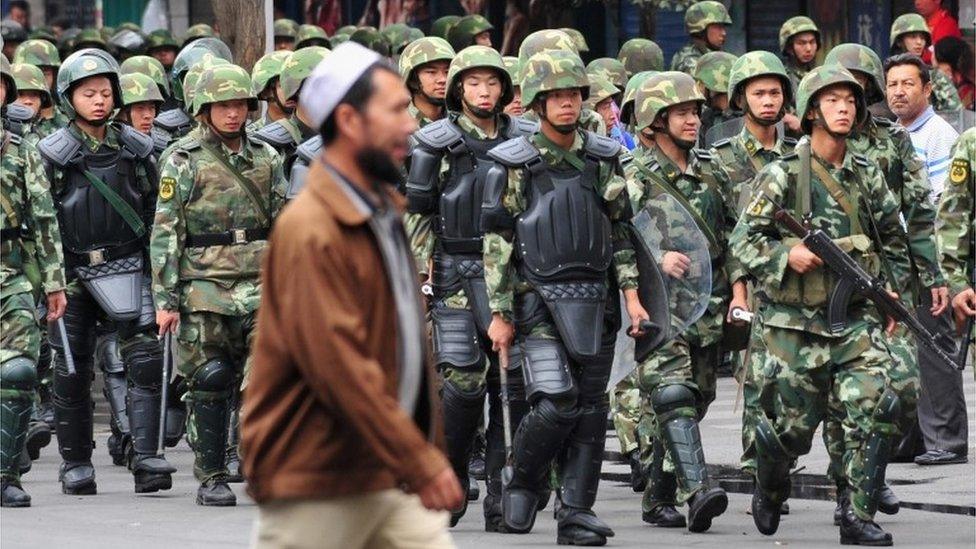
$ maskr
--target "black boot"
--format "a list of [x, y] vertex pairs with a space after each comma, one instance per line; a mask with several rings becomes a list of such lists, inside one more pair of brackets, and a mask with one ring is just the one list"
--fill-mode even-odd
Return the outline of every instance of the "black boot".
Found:
[[465, 495], [460, 508], [451, 511], [451, 526], [455, 526], [467, 510], [468, 501], [471, 500], [471, 490], [472, 484], [477, 488], [477, 481], [469, 476], [468, 468], [473, 440], [481, 419], [484, 402], [485, 392], [483, 388], [472, 393], [464, 391], [450, 382], [446, 382], [442, 388], [445, 438], [448, 458], [457, 477], [461, 482]]
[[781, 515], [781, 503], [770, 500], [764, 493], [760, 487], [756, 485], [752, 500], [751, 509], [754, 522], [758, 530], [765, 535], [774, 535], [778, 529]]
[[885, 514], [892, 515], [897, 514], [900, 509], [900, 500], [890, 487], [890, 486], [885, 483], [881, 486], [878, 496], [878, 511]]
[[850, 496], [849, 489], [845, 488], [838, 488], [836, 505], [833, 514], [833, 524], [836, 526], [840, 526], [843, 514], [845, 513], [850, 504]]
[[643, 492], [646, 488], [647, 484], [647, 477], [643, 470], [640, 460], [640, 453], [639, 449], [633, 449], [628, 455], [628, 459], [631, 471], [631, 486], [634, 492], [639, 493]]
[[[107, 446], [114, 465], [119, 466], [126, 465], [131, 448], [131, 439], [129, 421], [126, 402], [128, 391], [128, 387], [124, 371], [110, 372], [104, 370], [106, 364], [102, 364], [104, 376], [103, 394], [108, 402], [110, 411], [110, 428], [112, 433], [108, 440]], [[102, 355], [111, 351], [100, 349]], [[115, 368], [117, 366], [109, 365], [109, 367]]]
[[97, 493], [94, 469], [91, 460], [94, 443], [92, 439], [93, 428], [92, 417], [92, 408], [90, 396], [76, 403], [64, 403], [55, 395], [55, 409], [57, 421], [57, 434], [60, 453], [63, 459], [59, 474], [59, 479], [62, 485], [62, 493], [72, 495], [92, 495]]
[[[200, 392], [191, 392], [190, 421], [193, 427], [190, 432], [196, 434], [190, 441], [195, 454], [194, 474], [199, 479], [207, 479], [220, 478], [219, 483], [227, 485], [226, 450], [227, 423], [229, 414], [229, 398], [216, 395], [207, 395]], [[210, 486], [206, 488], [202, 484], [198, 497], [198, 503], [201, 499], [200, 493], [208, 493], [215, 490], [219, 493], [224, 490]], [[203, 500], [210, 499], [203, 496]]]
[[650, 505], [642, 505], [646, 510], [642, 512], [642, 520], [646, 523], [665, 528], [684, 528], [687, 524], [685, 517], [676, 510], [675, 503], [677, 482], [674, 474], [663, 470], [663, 465], [665, 456], [664, 444], [657, 436], [652, 443], [652, 457], [649, 469], [649, 484], [643, 498]]
[[30, 507], [31, 503], [31, 498], [22, 488], [18, 480], [9, 479], [4, 479], [0, 488], [0, 507]]
[[30, 421], [28, 425], [25, 448], [31, 460], [37, 460], [40, 454], [40, 450], [50, 444], [52, 436], [51, 430], [45, 422], [41, 421]]
[[891, 534], [886, 532], [878, 525], [872, 521], [860, 519], [849, 506], [841, 516], [840, 533], [840, 544], [845, 545], [886, 546], [893, 546], [893, 539]]
[[468, 468], [471, 475], [474, 479], [484, 481], [486, 480], [486, 463], [485, 459], [486, 445], [486, 434], [479, 429], [476, 433], [473, 443], [471, 455]]
[[[484, 458], [486, 493], [483, 503], [486, 532], [507, 533], [504, 522], [501, 503], [503, 470], [507, 464], [504, 436], [504, 421], [498, 380], [489, 379], [489, 401], [488, 418], [484, 435]], [[509, 410], [512, 432], [515, 432], [522, 419], [529, 412], [529, 407], [524, 398], [524, 391], [520, 371], [509, 372]]]
[[231, 506], [236, 506], [236, 497], [225, 480], [223, 476], [218, 476], [202, 483], [198, 489], [196, 500], [197, 504], [204, 506], [216, 506], [220, 507]]
[[564, 459], [561, 464], [562, 484], [559, 500], [562, 504], [556, 515], [558, 523], [557, 543], [561, 545], [600, 546], [607, 544], [607, 538], [615, 533], [593, 513], [592, 508], [596, 500], [605, 445], [607, 406], [605, 401], [583, 409], [575, 427], [566, 440]]
[[72, 462], [66, 461], [61, 464], [59, 475], [59, 480], [62, 485], [62, 493], [68, 495], [95, 495], [97, 492], [97, 486], [95, 480], [95, 471], [90, 461], [86, 462]]
[[133, 458], [130, 467], [133, 473], [136, 493], [152, 493], [161, 490], [169, 490], [172, 486], [172, 473], [176, 471], [163, 456], [158, 454], [158, 448], [160, 405], [160, 392], [158, 388], [145, 388], [132, 386], [129, 391], [127, 406], [132, 437]]
[[[34, 367], [31, 362], [20, 358], [16, 358], [3, 364], [4, 374], [4, 388], [8, 395], [4, 395], [0, 401], [4, 412], [0, 416], [0, 472], [5, 486], [9, 483], [17, 487], [11, 489], [11, 503], [19, 501], [14, 492], [19, 491], [19, 478], [26, 462], [28, 470], [31, 462], [30, 457], [25, 450], [25, 444], [32, 407], [30, 388], [33, 384]], [[8, 380], [12, 373], [24, 378], [22, 384], [10, 383]], [[6, 501], [8, 489], [4, 488], [4, 500]]]
[[607, 538], [615, 536], [614, 531], [594, 514], [592, 510], [586, 509], [579, 509], [565, 505], [563, 505], [557, 514], [558, 525], [557, 530], [557, 545], [587, 546], [602, 546], [607, 544]]
[[727, 508], [728, 500], [726, 492], [720, 487], [704, 488], [696, 493], [688, 500], [688, 530], [697, 533], [706, 531], [710, 528], [713, 518], [724, 513]]
[[760, 414], [756, 423], [756, 447], [757, 451], [756, 480], [751, 508], [754, 522], [761, 533], [765, 535], [772, 535], [777, 531], [782, 513], [782, 506], [789, 497], [791, 490], [790, 468], [795, 459], [782, 443], [769, 418]]

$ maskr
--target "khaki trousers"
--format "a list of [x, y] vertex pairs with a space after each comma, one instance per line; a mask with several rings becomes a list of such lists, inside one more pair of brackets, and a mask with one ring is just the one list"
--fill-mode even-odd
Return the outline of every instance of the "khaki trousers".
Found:
[[453, 549], [455, 545], [448, 531], [448, 513], [430, 511], [422, 506], [419, 497], [394, 489], [377, 492], [337, 498], [277, 501], [259, 506], [259, 516], [255, 523], [251, 545], [252, 549], [327, 549], [381, 549], [393, 548], [404, 549]]

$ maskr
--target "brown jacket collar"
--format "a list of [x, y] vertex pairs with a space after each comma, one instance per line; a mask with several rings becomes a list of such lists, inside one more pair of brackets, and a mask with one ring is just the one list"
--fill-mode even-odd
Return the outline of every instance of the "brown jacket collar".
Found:
[[[317, 199], [324, 203], [333, 213], [338, 222], [348, 226], [357, 226], [367, 222], [369, 216], [354, 205], [352, 201], [333, 176], [329, 169], [324, 166], [324, 159], [320, 156], [311, 166], [306, 176], [309, 192], [313, 193]], [[384, 190], [388, 202], [401, 212], [405, 211], [406, 199], [391, 186]]]

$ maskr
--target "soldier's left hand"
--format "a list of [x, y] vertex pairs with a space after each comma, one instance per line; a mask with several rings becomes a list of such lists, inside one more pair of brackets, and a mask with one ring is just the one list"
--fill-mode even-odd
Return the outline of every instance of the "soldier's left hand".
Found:
[[733, 297], [731, 300], [728, 308], [726, 321], [733, 324], [740, 325], [745, 325], [749, 323], [737, 319], [733, 319], [732, 315], [732, 311], [736, 309], [741, 309], [746, 312], [750, 312], [747, 300], [741, 297]]
[[932, 305], [930, 309], [932, 316], [939, 316], [946, 310], [949, 305], [949, 292], [947, 286], [931, 287]]
[[65, 314], [67, 300], [66, 298], [66, 294], [63, 290], [47, 294], [47, 316], [46, 318], [48, 322], [54, 322], [61, 318]]
[[[892, 336], [897, 326], [897, 320], [893, 317], [890, 316], [886, 318], [886, 324], [885, 331], [888, 336]], [[889, 291], [889, 294], [893, 299], [898, 300], [899, 298], [899, 294], [895, 292]]]
[[642, 337], [645, 333], [641, 326], [641, 321], [650, 320], [649, 315], [641, 303], [636, 289], [629, 289], [624, 291], [627, 311], [632, 323], [628, 334], [633, 337]]

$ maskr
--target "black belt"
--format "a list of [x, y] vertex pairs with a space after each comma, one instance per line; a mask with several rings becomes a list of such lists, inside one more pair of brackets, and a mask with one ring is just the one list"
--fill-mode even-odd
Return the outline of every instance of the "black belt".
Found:
[[0, 240], [11, 240], [23, 238], [25, 236], [25, 232], [22, 228], [18, 227], [9, 227], [7, 228], [0, 229]]
[[441, 249], [446, 253], [454, 255], [461, 254], [482, 254], [482, 238], [450, 240], [441, 237], [440, 242]]
[[98, 265], [107, 262], [143, 253], [146, 244], [140, 238], [125, 244], [83, 252], [64, 251], [66, 267], [70, 269], [78, 267], [89, 267]]
[[186, 246], [193, 248], [198, 247], [238, 245], [261, 240], [267, 240], [270, 230], [265, 228], [257, 228], [255, 229], [236, 229], [224, 232], [216, 233], [207, 233], [187, 235], [186, 240]]

